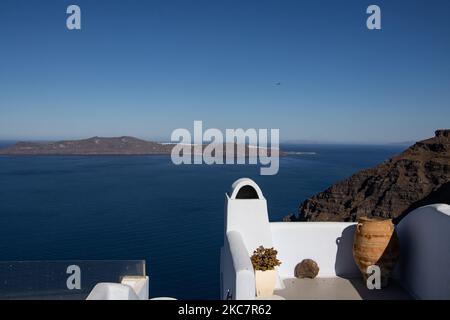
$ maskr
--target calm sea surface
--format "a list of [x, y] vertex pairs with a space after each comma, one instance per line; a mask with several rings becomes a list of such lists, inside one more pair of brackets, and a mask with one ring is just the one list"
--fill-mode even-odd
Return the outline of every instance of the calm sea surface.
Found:
[[150, 296], [169, 296], [181, 299], [219, 299], [219, 257], [222, 244], [224, 195], [234, 180], [243, 177], [250, 177], [259, 184], [268, 201], [270, 221], [279, 221], [287, 214], [296, 212], [299, 204], [305, 199], [360, 170], [377, 164], [400, 152], [405, 147], [393, 146], [283, 145], [282, 149], [290, 151], [313, 152], [317, 154], [291, 155], [281, 158], [279, 175], [273, 176], [260, 176], [258, 166], [242, 165], [207, 166], [202, 165], [176, 166], [172, 164], [169, 156], [121, 156], [117, 157], [43, 156], [20, 157], [0, 156], [0, 260], [133, 259], [145, 259], [150, 280]]

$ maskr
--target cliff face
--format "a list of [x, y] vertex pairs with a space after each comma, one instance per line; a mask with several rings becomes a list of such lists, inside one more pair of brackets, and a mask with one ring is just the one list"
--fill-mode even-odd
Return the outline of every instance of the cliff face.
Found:
[[299, 218], [311, 221], [354, 221], [361, 216], [376, 216], [400, 219], [409, 212], [420, 206], [435, 203], [450, 203], [450, 130], [437, 130], [434, 138], [418, 142], [399, 155], [375, 167], [360, 172], [303, 202], [299, 209]]

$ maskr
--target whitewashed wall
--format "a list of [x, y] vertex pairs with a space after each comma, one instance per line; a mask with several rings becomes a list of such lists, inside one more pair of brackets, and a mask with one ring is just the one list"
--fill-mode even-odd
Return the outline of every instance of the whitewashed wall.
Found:
[[354, 261], [352, 253], [352, 248], [355, 225], [354, 223], [324, 222], [280, 222], [270, 224], [272, 232], [273, 243], [278, 252], [278, 256], [282, 263], [278, 270], [279, 274], [282, 278], [293, 278], [294, 274], [295, 266], [304, 259], [312, 259], [317, 262], [320, 269], [318, 277], [331, 277], [340, 276], [349, 277], [359, 275], [359, 271]]
[[397, 228], [400, 242], [400, 259], [395, 272], [396, 277], [398, 277], [407, 290], [417, 299], [450, 299], [450, 206], [443, 204], [437, 204], [419, 208], [408, 214], [399, 224]]
[[[240, 179], [233, 186], [231, 192], [225, 196], [225, 217], [224, 246], [221, 251], [221, 295], [224, 300], [230, 292], [229, 298], [238, 299], [254, 299], [255, 295], [254, 273], [250, 258], [252, 252], [258, 245], [273, 246], [278, 250], [282, 264], [278, 269], [279, 279], [294, 277], [295, 266], [304, 259], [313, 259], [318, 263], [320, 270], [319, 277], [360, 277], [359, 272], [353, 258], [352, 251], [355, 223], [316, 222], [290, 222], [268, 223], [267, 204], [259, 187], [250, 179]], [[438, 204], [417, 209], [404, 218], [397, 227], [401, 250], [400, 257], [394, 275], [413, 296], [420, 299], [450, 299], [450, 206]], [[255, 186], [259, 199], [241, 200], [235, 197], [240, 187], [247, 185]], [[282, 282], [278, 279], [278, 287], [282, 286]]]

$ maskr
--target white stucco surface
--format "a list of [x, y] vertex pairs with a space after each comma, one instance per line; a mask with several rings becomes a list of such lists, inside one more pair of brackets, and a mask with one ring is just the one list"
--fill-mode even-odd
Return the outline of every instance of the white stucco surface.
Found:
[[278, 222], [270, 224], [274, 247], [278, 250], [279, 259], [283, 262], [278, 268], [281, 278], [293, 278], [295, 267], [298, 263], [305, 259], [311, 259], [317, 262], [319, 266], [319, 277], [324, 277], [345, 276], [350, 277], [359, 275], [359, 271], [353, 259], [352, 250], [353, 238], [355, 223], [323, 222], [311, 223], [297, 222]]
[[132, 288], [127, 285], [116, 283], [98, 283], [93, 289], [89, 295], [86, 300], [139, 300], [139, 298]]
[[96, 285], [90, 293], [86, 300], [147, 300], [149, 297], [149, 277], [124, 277], [121, 283], [100, 283]]
[[[281, 222], [269, 223], [266, 200], [262, 192], [255, 182], [249, 179], [240, 179], [234, 183], [230, 192], [225, 196], [225, 218], [224, 245], [221, 251], [221, 298], [226, 299], [255, 299], [254, 271], [250, 259], [251, 254], [257, 246], [275, 247], [282, 264], [277, 270], [278, 275], [277, 294], [289, 293], [289, 297], [304, 297], [321, 299], [330, 296], [341, 297], [346, 292], [353, 297], [368, 298], [389, 298], [450, 299], [450, 205], [438, 204], [419, 208], [408, 214], [396, 227], [400, 242], [400, 259], [394, 273], [396, 287], [391, 290], [376, 295], [362, 294], [358, 282], [349, 279], [360, 279], [360, 273], [354, 261], [352, 251], [355, 223], [327, 222]], [[317, 280], [312, 282], [294, 280], [295, 266], [304, 259], [313, 259], [318, 263], [320, 270]], [[259, 199], [236, 199], [239, 189], [245, 186], [253, 186]], [[308, 290], [314, 288], [316, 297], [305, 294], [294, 295], [294, 290]], [[338, 287], [349, 289], [340, 291]], [[328, 295], [324, 294], [329, 289]]]
[[436, 204], [417, 209], [406, 216], [398, 225], [397, 232], [399, 236], [401, 253], [399, 262], [395, 271], [395, 274], [415, 298], [420, 299], [450, 299], [450, 206], [445, 204]]

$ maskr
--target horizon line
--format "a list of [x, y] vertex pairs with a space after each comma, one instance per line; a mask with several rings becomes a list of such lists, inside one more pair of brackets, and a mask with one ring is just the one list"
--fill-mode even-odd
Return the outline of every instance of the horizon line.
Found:
[[[293, 144], [316, 145], [383, 145], [400, 146], [411, 145], [417, 142], [413, 140], [407, 141], [350, 141], [352, 140], [344, 141], [322, 140], [298, 139], [292, 138], [290, 139], [284, 139], [280, 140], [280, 144]], [[84, 140], [92, 138], [113, 138], [130, 137], [152, 142], [163, 143], [176, 143], [169, 139], [157, 138], [142, 138], [138, 136], [127, 135], [105, 136], [98, 136], [96, 135], [83, 138], [0, 138], [0, 142], [16, 143], [19, 142], [51, 142], [80, 140]]]

